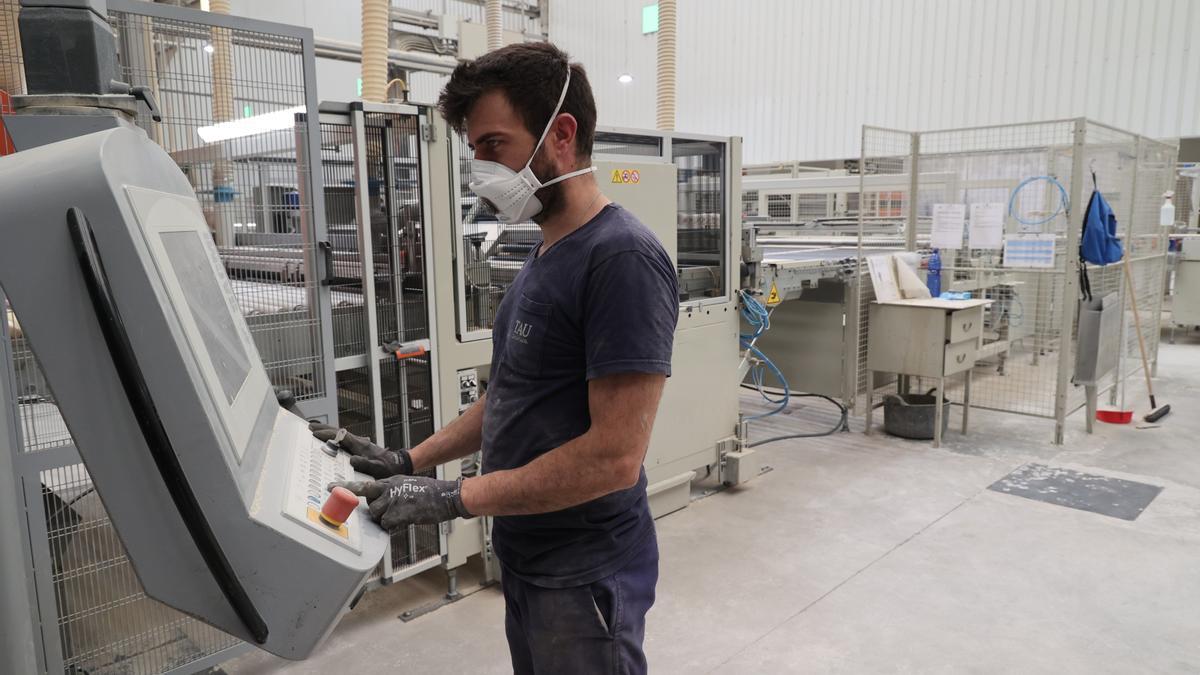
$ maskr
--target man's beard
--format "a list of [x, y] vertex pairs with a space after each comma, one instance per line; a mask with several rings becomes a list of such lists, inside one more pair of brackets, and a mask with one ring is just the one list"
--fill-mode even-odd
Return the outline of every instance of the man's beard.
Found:
[[[533, 222], [540, 224], [563, 211], [566, 206], [564, 195], [564, 183], [560, 182], [540, 189], [535, 193], [535, 197], [542, 203], [542, 209], [532, 217]], [[531, 164], [531, 170], [541, 183], [545, 183], [557, 177], [556, 169], [539, 153]]]

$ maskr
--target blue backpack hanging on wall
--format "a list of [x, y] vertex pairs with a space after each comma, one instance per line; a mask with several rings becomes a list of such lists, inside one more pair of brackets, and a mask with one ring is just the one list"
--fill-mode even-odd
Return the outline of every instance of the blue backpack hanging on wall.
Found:
[[1124, 255], [1122, 243], [1117, 236], [1118, 221], [1112, 209], [1096, 186], [1096, 174], [1092, 172], [1094, 190], [1085, 211], [1080, 246], [1080, 288], [1085, 299], [1091, 300], [1091, 291], [1086, 266], [1089, 263], [1101, 266], [1121, 261]]

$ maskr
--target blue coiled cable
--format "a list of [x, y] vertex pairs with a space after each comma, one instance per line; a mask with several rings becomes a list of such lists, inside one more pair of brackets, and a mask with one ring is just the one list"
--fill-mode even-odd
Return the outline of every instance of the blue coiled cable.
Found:
[[[755, 384], [761, 396], [769, 403], [776, 404], [775, 408], [767, 412], [745, 418], [747, 420], [753, 420], [777, 414], [786, 409], [790, 399], [790, 389], [782, 372], [754, 343], [770, 326], [770, 311], [760, 302], [750, 294], [742, 291], [741, 296], [743, 301], [742, 316], [754, 330], [752, 334], [740, 334], [741, 346], [755, 356], [761, 362], [754, 366], [750, 372], [751, 381]], [[783, 393], [781, 399], [772, 399], [763, 389], [764, 367], [769, 370], [779, 382]]]
[[[1023, 225], [1041, 225], [1049, 222], [1055, 218], [1061, 213], [1065, 212], [1069, 214], [1069, 197], [1065, 188], [1055, 177], [1045, 175], [1026, 178], [1018, 184], [1011, 194], [1008, 207], [1009, 215]], [[1040, 181], [1045, 181], [1050, 183], [1058, 189], [1060, 197], [1058, 208], [1049, 216], [1041, 220], [1024, 220], [1016, 211], [1016, 200], [1020, 192], [1026, 185]]]

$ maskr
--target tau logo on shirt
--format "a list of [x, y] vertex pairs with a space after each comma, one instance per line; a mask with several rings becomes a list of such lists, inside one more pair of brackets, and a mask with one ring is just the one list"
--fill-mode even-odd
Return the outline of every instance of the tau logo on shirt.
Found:
[[512, 337], [522, 343], [527, 344], [530, 333], [532, 328], [532, 324], [518, 320], [514, 320], [513, 326]]

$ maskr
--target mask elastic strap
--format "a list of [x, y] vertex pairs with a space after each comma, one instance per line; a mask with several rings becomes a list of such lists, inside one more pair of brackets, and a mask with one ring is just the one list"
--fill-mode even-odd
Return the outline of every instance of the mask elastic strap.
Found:
[[547, 123], [529, 160], [526, 165], [526, 167], [530, 166], [534, 157], [535, 157], [559, 112], [567, 94], [571, 78], [571, 70], [570, 65], [568, 62], [567, 77], [564, 86], [561, 92], [553, 113]]
[[565, 174], [561, 175], [542, 184], [542, 187], [546, 187], [573, 177], [597, 171], [597, 167], [593, 166], [578, 170]]

